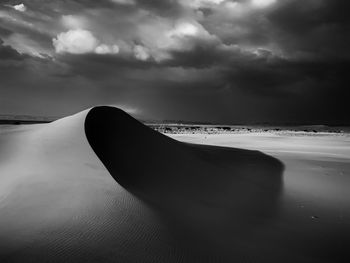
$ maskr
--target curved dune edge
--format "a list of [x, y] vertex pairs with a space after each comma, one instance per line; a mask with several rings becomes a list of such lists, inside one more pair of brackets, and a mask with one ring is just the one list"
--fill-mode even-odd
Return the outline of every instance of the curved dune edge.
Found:
[[6, 163], [0, 163], [1, 184], [0, 193], [0, 262], [35, 262], [39, 259], [43, 261], [58, 262], [200, 262], [242, 260], [248, 252], [244, 238], [249, 232], [252, 236], [258, 229], [262, 229], [275, 214], [281, 187], [282, 163], [260, 152], [229, 148], [186, 144], [171, 139], [152, 130], [117, 108], [100, 106], [46, 125], [37, 125], [4, 135], [0, 139], [0, 156], [6, 156]]
[[[267, 192], [276, 192], [280, 186], [283, 165], [277, 160], [260, 152], [230, 148], [187, 144], [172, 139], [155, 131], [144, 125], [120, 109], [106, 106], [92, 108], [87, 114], [84, 125], [87, 140], [96, 154], [115, 180], [119, 184], [129, 191], [146, 195], [162, 195], [162, 200], [164, 196], [171, 195], [171, 199], [180, 194], [191, 199], [196, 195], [205, 198], [209, 195], [222, 194], [229, 183], [228, 191], [232, 193], [232, 184], [242, 183]], [[245, 188], [242, 192], [249, 190]]]

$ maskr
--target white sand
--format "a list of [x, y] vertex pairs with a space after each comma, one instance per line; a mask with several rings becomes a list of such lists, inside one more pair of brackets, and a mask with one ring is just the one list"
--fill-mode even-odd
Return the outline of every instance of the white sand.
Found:
[[[48, 124], [0, 127], [0, 262], [246, 262], [340, 262], [347, 252], [346, 244], [350, 241], [350, 214], [349, 178], [350, 139], [345, 136], [302, 137], [278, 136], [268, 134], [210, 135], [175, 135], [171, 137], [182, 141], [259, 150], [278, 158], [284, 165], [284, 172], [280, 171], [278, 162], [260, 153], [233, 149], [192, 146], [169, 141], [163, 136], [158, 136], [120, 115], [107, 109], [106, 113], [101, 111], [94, 117], [105, 118], [103, 126], [94, 126], [93, 120], [87, 129], [93, 130], [88, 141], [83, 128], [88, 111]], [[107, 138], [108, 145], [103, 145], [97, 135]], [[89, 143], [93, 142], [104, 147], [92, 149]], [[101, 155], [101, 149], [111, 153], [105, 156]], [[95, 151], [102, 158], [103, 164], [96, 155]]]

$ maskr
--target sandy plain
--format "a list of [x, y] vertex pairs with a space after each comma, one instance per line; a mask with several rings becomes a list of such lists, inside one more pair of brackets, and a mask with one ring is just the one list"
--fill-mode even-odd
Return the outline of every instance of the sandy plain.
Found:
[[0, 135], [0, 262], [347, 262], [349, 255], [347, 247], [350, 242], [350, 137], [346, 134], [332, 134], [328, 133], [313, 135], [263, 133], [235, 134], [175, 134], [166, 136], [147, 127], [120, 110], [112, 107], [97, 107], [51, 123], [22, 126], [1, 126]]

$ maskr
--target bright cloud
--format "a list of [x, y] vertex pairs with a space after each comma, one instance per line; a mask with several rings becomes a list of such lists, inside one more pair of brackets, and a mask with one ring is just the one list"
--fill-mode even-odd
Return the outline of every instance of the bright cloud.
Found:
[[199, 34], [200, 29], [195, 25], [191, 23], [187, 23], [181, 23], [176, 26], [175, 29], [169, 32], [169, 36], [172, 37], [174, 36], [177, 37], [196, 36], [198, 34]]
[[57, 53], [64, 53], [81, 54], [86, 53], [93, 52], [98, 45], [98, 40], [94, 37], [92, 33], [86, 30], [77, 29], [75, 30], [70, 30], [66, 32], [60, 33], [57, 37], [53, 39], [53, 44]]
[[139, 45], [135, 45], [134, 50], [133, 49], [135, 57], [140, 60], [145, 61], [150, 58], [150, 55], [148, 49], [143, 46]]
[[66, 32], [60, 33], [57, 37], [53, 39], [53, 44], [57, 53], [68, 53], [75, 54], [94, 53], [103, 55], [104, 54], [118, 54], [120, 50], [118, 45], [112, 44], [114, 45], [107, 45], [100, 42], [90, 31], [86, 30], [78, 29], [73, 29], [75, 30], [70, 30]]
[[117, 4], [130, 5], [136, 4], [135, 3], [135, 1], [133, 0], [111, 0], [111, 2], [113, 2]]
[[162, 21], [161, 27], [158, 23], [152, 24], [146, 24], [139, 27], [140, 39], [143, 44], [142, 46], [136, 46], [133, 51], [135, 57], [141, 60], [145, 60], [151, 57], [158, 61], [171, 59], [171, 55], [172, 51], [189, 51], [199, 42], [204, 45], [218, 41], [217, 37], [215, 35], [211, 35], [201, 24], [193, 20], [181, 20], [174, 24], [167, 21]]
[[21, 4], [15, 5], [13, 7], [14, 9], [21, 12], [25, 12], [27, 10], [26, 6], [22, 3]]
[[190, 1], [186, 0], [180, 0], [181, 4], [185, 6], [188, 6], [194, 8], [199, 8], [214, 5], [218, 5], [226, 1], [224, 0], [194, 0]]
[[275, 0], [252, 0], [252, 4], [257, 7], [262, 8], [267, 7], [275, 3], [277, 1]]
[[198, 38], [203, 40], [207, 40], [212, 38], [215, 36], [210, 35], [210, 33], [204, 29], [202, 25], [194, 21], [195, 22], [189, 22], [185, 21], [187, 22], [180, 22], [171, 30], [166, 33], [167, 37], [172, 39], [175, 40], [179, 40], [189, 38]]
[[118, 45], [115, 45], [109, 46], [105, 44], [100, 44], [102, 45], [97, 46], [94, 51], [95, 53], [100, 54], [118, 54], [120, 50]]
[[194, 21], [192, 22], [184, 21], [186, 22], [180, 22], [171, 30], [166, 33], [166, 37], [168, 45], [163, 47], [166, 49], [174, 49], [187, 50], [191, 49], [195, 41], [199, 40], [203, 42], [209, 42], [217, 40], [216, 36], [212, 35], [204, 29], [202, 25]]

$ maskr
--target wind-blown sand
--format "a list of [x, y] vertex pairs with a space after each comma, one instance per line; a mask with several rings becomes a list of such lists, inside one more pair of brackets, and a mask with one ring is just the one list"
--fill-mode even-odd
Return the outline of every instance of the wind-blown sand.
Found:
[[275, 136], [267, 134], [233, 135], [172, 135], [175, 140], [154, 131], [140, 123], [119, 109], [108, 107], [97, 107], [48, 124], [1, 128], [0, 139], [0, 262], [342, 262], [346, 262], [347, 245], [350, 240], [350, 213], [349, 174], [350, 142], [348, 137], [305, 137]]

